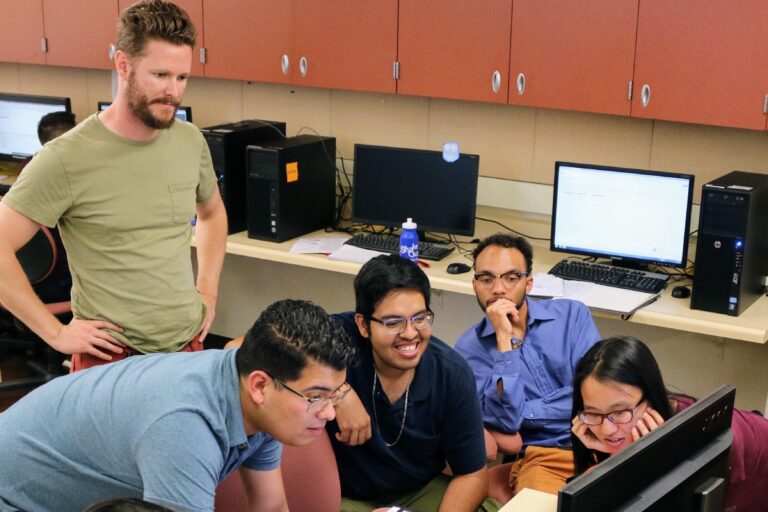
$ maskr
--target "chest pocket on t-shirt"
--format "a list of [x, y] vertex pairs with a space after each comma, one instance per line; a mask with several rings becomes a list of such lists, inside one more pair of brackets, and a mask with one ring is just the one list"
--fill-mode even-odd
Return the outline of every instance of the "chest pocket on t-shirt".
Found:
[[171, 199], [172, 213], [172, 218], [175, 223], [187, 223], [191, 221], [196, 212], [196, 183], [190, 182], [188, 183], [172, 183], [168, 185]]

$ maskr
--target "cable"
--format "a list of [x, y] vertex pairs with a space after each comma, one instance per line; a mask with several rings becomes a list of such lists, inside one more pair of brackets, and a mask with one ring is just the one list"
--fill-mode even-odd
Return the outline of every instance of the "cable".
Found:
[[490, 219], [480, 217], [476, 217], [477, 220], [479, 220], [496, 224], [509, 231], [518, 235], [525, 237], [526, 239], [546, 241], [550, 241], [550, 238], [534, 237], [513, 229], [498, 221]]

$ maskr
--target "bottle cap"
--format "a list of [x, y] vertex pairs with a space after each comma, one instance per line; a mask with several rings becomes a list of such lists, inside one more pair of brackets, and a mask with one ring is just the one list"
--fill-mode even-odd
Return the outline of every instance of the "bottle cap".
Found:
[[413, 219], [408, 217], [406, 222], [402, 223], [402, 228], [405, 229], [415, 229], [417, 228], [417, 224], [411, 220]]

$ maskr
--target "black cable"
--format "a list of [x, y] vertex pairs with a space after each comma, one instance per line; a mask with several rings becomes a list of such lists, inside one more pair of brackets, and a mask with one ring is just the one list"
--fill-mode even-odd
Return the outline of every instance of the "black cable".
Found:
[[480, 217], [476, 217], [477, 220], [479, 220], [496, 224], [509, 231], [518, 235], [525, 237], [526, 239], [546, 241], [550, 241], [550, 238], [546, 238], [531, 236], [511, 228], [502, 223], [495, 220]]

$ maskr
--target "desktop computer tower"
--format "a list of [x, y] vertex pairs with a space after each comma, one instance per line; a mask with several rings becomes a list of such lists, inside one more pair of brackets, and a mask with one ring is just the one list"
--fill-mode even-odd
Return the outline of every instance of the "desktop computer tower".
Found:
[[310, 135], [301, 135], [256, 146], [248, 146], [246, 155], [248, 175], [247, 189], [248, 220], [247, 225], [249, 238], [278, 242], [282, 242], [331, 225], [334, 219], [335, 205], [335, 162], [336, 138]]
[[703, 186], [691, 304], [690, 308], [738, 316], [763, 294], [763, 278], [768, 272], [768, 175], [734, 171]]
[[201, 131], [209, 146], [213, 165], [218, 181], [220, 191], [228, 218], [228, 233], [245, 231], [247, 223], [246, 202], [246, 161], [245, 152], [248, 145], [257, 144], [284, 137], [286, 126], [284, 122], [253, 120], [245, 120], [237, 122], [202, 128]]

